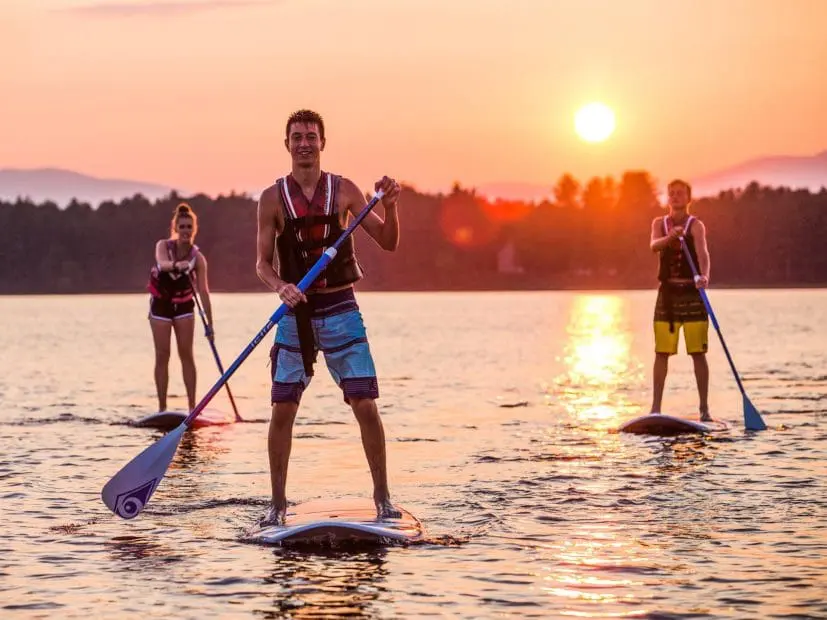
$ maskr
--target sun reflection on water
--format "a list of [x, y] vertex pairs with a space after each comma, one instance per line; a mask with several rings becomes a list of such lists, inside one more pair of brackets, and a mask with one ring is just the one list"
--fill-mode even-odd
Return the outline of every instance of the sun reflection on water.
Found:
[[[633, 335], [627, 300], [612, 294], [582, 294], [573, 298], [566, 328], [566, 343], [558, 359], [564, 370], [546, 386], [546, 398], [550, 406], [561, 406], [570, 419], [562, 424], [552, 424], [546, 430], [546, 446], [558, 454], [565, 454], [573, 458], [553, 464], [555, 473], [576, 481], [565, 491], [581, 501], [599, 501], [602, 512], [591, 519], [581, 515], [568, 520], [561, 537], [544, 546], [544, 568], [539, 586], [546, 595], [557, 600], [559, 616], [592, 617], [640, 617], [648, 615], [647, 600], [639, 594], [645, 587], [651, 567], [650, 550], [638, 538], [618, 530], [616, 524], [628, 517], [610, 499], [617, 491], [611, 478], [600, 473], [624, 453], [622, 439], [614, 431], [622, 420], [636, 413], [640, 407], [636, 393], [643, 384], [643, 366], [632, 353]], [[571, 424], [584, 430], [572, 441]]]
[[560, 402], [574, 418], [599, 430], [605, 430], [616, 427], [620, 420], [639, 408], [638, 404], [629, 401], [629, 386], [639, 384], [643, 379], [641, 363], [631, 356], [632, 331], [629, 324], [627, 303], [620, 297], [613, 295], [580, 295], [574, 299], [567, 328], [568, 340], [562, 359], [567, 370], [559, 376], [547, 390], [547, 399]]

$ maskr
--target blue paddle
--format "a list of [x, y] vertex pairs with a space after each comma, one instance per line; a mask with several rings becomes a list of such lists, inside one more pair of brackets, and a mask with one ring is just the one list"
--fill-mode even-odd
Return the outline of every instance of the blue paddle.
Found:
[[[206, 317], [197, 292], [195, 289], [195, 284], [191, 279], [193, 290], [193, 297], [197, 306], [201, 319], [205, 329], [205, 334], [212, 350], [219, 371], [223, 376], [224, 370], [218, 352], [213, 340], [210, 336], [212, 335], [212, 328], [207, 322]], [[236, 405], [228, 381], [225, 386], [237, 422], [243, 422]]]
[[[766, 430], [767, 427], [758, 411], [751, 402], [748, 397], [727, 346], [717, 320], [710, 303], [704, 287], [698, 290], [707, 312], [718, 335], [724, 351], [738, 386], [743, 398], [743, 404], [744, 424], [746, 430]], [[697, 279], [699, 275], [686, 243], [684, 237], [680, 237], [681, 246], [693, 273], [694, 277]]]
[[[134, 518], [143, 510], [160, 483], [174, 456], [184, 432], [268, 333], [288, 311], [288, 306], [282, 303], [248, 345], [182, 423], [130, 461], [106, 483], [101, 492], [102, 501], [112, 512], [125, 519]], [[380, 190], [335, 242], [329, 247], [297, 285], [302, 292], [306, 291], [335, 257], [340, 246], [382, 198], [384, 193]]]

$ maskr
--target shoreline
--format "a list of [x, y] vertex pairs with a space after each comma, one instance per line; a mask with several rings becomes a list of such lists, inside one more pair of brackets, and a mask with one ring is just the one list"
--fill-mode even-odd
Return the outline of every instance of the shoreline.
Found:
[[[536, 287], [525, 286], [459, 287], [453, 288], [419, 287], [356, 288], [356, 294], [373, 293], [481, 293], [548, 292], [601, 292], [614, 293], [647, 291], [656, 292], [658, 287], [654, 286], [629, 286], [625, 287], [595, 286], [580, 286]], [[808, 283], [776, 284], [757, 283], [753, 284], [725, 284], [712, 286], [707, 290], [827, 290], [827, 283]], [[146, 292], [132, 289], [121, 289], [105, 291], [56, 291], [14, 292], [0, 293], [0, 297], [49, 296], [94, 296], [117, 295], [150, 295]], [[249, 294], [272, 293], [268, 288], [247, 289], [231, 289], [211, 288], [210, 294]]]

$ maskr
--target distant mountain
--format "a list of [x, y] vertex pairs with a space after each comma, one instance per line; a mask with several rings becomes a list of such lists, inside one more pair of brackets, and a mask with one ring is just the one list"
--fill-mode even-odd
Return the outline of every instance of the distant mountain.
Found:
[[690, 179], [693, 186], [693, 194], [698, 196], [707, 195], [717, 195], [721, 190], [742, 188], [755, 181], [764, 186], [783, 186], [795, 189], [801, 188], [817, 192], [823, 187], [827, 187], [827, 151], [810, 156], [771, 156], [751, 160], [735, 166]]
[[[810, 156], [771, 156], [753, 159], [737, 165], [688, 179], [693, 186], [693, 196], [716, 195], [723, 190], [743, 188], [755, 181], [764, 186], [802, 188], [817, 192], [823, 187], [827, 187], [827, 151]], [[553, 187], [558, 179], [551, 179], [547, 185], [524, 183], [491, 183], [478, 186], [476, 192], [486, 197], [530, 201], [540, 201], [545, 198], [553, 200]], [[665, 194], [665, 188], [659, 187], [660, 192]], [[589, 179], [578, 179], [582, 184]], [[667, 179], [658, 179], [662, 184]]]
[[[119, 200], [139, 193], [152, 200], [164, 197], [174, 190], [184, 195], [189, 195], [188, 190], [133, 180], [100, 178], [62, 169], [45, 168], [41, 169], [0, 169], [0, 200], [13, 201], [20, 197], [27, 197], [36, 202], [51, 200], [61, 206], [68, 204], [73, 198], [96, 206], [107, 200]], [[809, 189], [815, 192], [827, 186], [827, 151], [810, 156], [772, 156], [754, 159], [734, 166], [689, 179], [693, 186], [693, 196], [716, 195], [722, 190], [742, 188], [755, 181], [762, 185]], [[476, 187], [477, 194], [494, 199], [500, 198], [530, 202], [539, 202], [545, 199], [553, 200], [553, 187], [557, 180], [551, 178], [548, 184], [509, 182], [483, 184]], [[258, 188], [247, 193], [256, 199], [262, 189]], [[582, 184], [589, 179], [578, 179]]]
[[[0, 169], [0, 200], [15, 201], [18, 197], [27, 198], [38, 203], [50, 200], [62, 207], [66, 205], [74, 198], [81, 202], [87, 202], [96, 207], [102, 202], [109, 200], [117, 201], [139, 193], [152, 200], [169, 195], [173, 188], [161, 185], [132, 180], [100, 178], [66, 170], [50, 168], [40, 169]], [[186, 193], [179, 189], [179, 193]]]

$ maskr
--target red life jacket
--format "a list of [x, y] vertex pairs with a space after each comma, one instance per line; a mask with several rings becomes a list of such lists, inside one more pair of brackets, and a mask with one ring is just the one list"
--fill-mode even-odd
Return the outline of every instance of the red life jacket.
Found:
[[[341, 176], [322, 171], [312, 199], [308, 201], [299, 184], [291, 174], [279, 179], [277, 183], [284, 207], [285, 229], [277, 239], [279, 266], [279, 276], [282, 280], [296, 284], [322, 255], [326, 248], [332, 245], [343, 232], [336, 207], [336, 197]], [[311, 288], [315, 289], [336, 287], [355, 282], [361, 278], [363, 274], [356, 260], [352, 236], [344, 241], [335, 257]]]
[[171, 261], [186, 260], [190, 263], [186, 273], [162, 271], [156, 261], [151, 269], [147, 289], [153, 297], [167, 300], [173, 303], [183, 303], [192, 299], [194, 291], [190, 274], [195, 268], [199, 246], [192, 245], [186, 258], [182, 259], [176, 259], [176, 240], [167, 240], [166, 243], [168, 256]]

